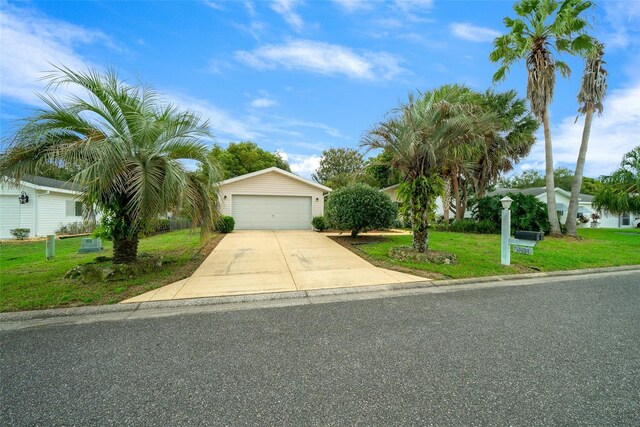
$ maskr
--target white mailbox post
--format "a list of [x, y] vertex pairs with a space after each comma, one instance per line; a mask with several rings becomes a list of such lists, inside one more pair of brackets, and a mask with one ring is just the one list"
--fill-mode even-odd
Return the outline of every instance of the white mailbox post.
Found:
[[513, 200], [510, 197], [506, 196], [500, 200], [503, 208], [502, 212], [501, 229], [501, 264], [507, 266], [511, 265], [510, 264], [510, 207]]

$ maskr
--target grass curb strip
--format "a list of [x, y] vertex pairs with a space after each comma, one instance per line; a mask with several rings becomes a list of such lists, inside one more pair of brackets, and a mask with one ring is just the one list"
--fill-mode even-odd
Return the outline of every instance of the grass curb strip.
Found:
[[318, 297], [337, 295], [358, 294], [372, 292], [394, 291], [430, 287], [440, 287], [480, 283], [520, 280], [536, 278], [585, 275], [591, 274], [628, 271], [640, 271], [640, 265], [632, 265], [628, 266], [611, 267], [556, 271], [552, 272], [456, 279], [358, 287], [271, 293], [218, 297], [121, 304], [27, 311], [0, 313], [0, 322], [11, 322], [27, 320], [69, 317], [124, 312], [134, 312], [140, 310], [147, 310], [217, 305], [226, 304]]

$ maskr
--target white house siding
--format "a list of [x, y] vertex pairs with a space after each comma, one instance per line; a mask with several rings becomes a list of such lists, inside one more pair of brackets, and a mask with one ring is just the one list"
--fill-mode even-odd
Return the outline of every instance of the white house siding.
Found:
[[38, 195], [38, 205], [40, 206], [38, 218], [38, 235], [43, 236], [55, 233], [63, 225], [76, 222], [83, 222], [83, 216], [67, 215], [67, 202], [75, 203], [77, 200], [73, 195], [51, 192]]
[[[29, 237], [45, 236], [49, 234], [53, 234], [64, 224], [82, 221], [82, 217], [66, 215], [66, 201], [76, 202], [76, 195], [62, 192], [57, 192], [53, 189], [49, 190], [36, 189], [28, 185], [21, 185], [17, 188], [5, 182], [0, 184], [0, 239], [9, 239], [13, 237], [9, 231], [16, 228], [30, 228]], [[18, 199], [23, 190], [30, 197], [27, 204], [20, 204]]]
[[[389, 196], [393, 202], [398, 202], [397, 192], [398, 186], [389, 187], [381, 190], [381, 191]], [[439, 216], [443, 216], [444, 214], [443, 203], [442, 199], [439, 195], [435, 201], [435, 214]], [[467, 218], [472, 218], [472, 211], [466, 209], [464, 217]], [[449, 218], [453, 220], [454, 216], [452, 212]]]
[[220, 188], [219, 194], [220, 210], [223, 215], [232, 215], [232, 202], [234, 194], [240, 195], [285, 196], [307, 196], [311, 197], [312, 216], [321, 216], [324, 212], [324, 199], [322, 189], [308, 185], [296, 179], [285, 176], [277, 172], [270, 172], [223, 185]]

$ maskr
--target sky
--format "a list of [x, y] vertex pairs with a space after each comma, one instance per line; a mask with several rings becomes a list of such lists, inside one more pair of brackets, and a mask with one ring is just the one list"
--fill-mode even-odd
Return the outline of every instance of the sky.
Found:
[[[288, 160], [294, 173], [308, 178], [318, 165], [323, 150], [333, 147], [358, 148], [363, 135], [407, 99], [409, 94], [426, 91], [448, 83], [460, 83], [479, 91], [516, 89], [521, 97], [525, 96], [526, 75], [523, 61], [515, 64], [505, 81], [493, 86], [492, 77], [498, 66], [487, 59], [495, 37], [505, 31], [503, 18], [514, 15], [511, 1], [399, 0], [394, 1], [322, 0], [228, 1], [0, 1], [0, 128], [3, 148], [22, 120], [42, 103], [37, 95], [45, 90], [44, 76], [56, 64], [79, 70], [114, 68], [122, 80], [132, 84], [141, 82], [153, 85], [166, 101], [200, 113], [208, 120], [216, 143], [225, 146], [230, 142], [251, 140], [267, 151], [277, 151]], [[619, 1], [597, 1], [589, 16], [593, 34], [605, 44], [609, 87], [603, 115], [594, 119], [584, 175], [594, 177], [613, 172], [624, 154], [640, 143], [640, 0]], [[584, 121], [577, 114], [577, 96], [584, 63], [579, 58], [563, 57], [573, 71], [569, 79], [558, 78], [550, 111], [555, 166], [574, 169]], [[516, 171], [544, 168], [544, 150], [541, 131], [530, 156], [519, 163]], [[64, 87], [54, 94], [64, 99], [69, 93]]]

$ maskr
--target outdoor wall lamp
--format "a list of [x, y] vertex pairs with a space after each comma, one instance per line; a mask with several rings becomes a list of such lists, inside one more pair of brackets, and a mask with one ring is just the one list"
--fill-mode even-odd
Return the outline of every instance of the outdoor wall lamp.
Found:
[[20, 204], [24, 204], [28, 203], [29, 199], [29, 196], [23, 191], [22, 191], [19, 197], [19, 200]]
[[227, 195], [225, 195], [224, 194], [223, 199], [227, 199]]
[[319, 197], [316, 197], [315, 200], [318, 201], [319, 201]]

